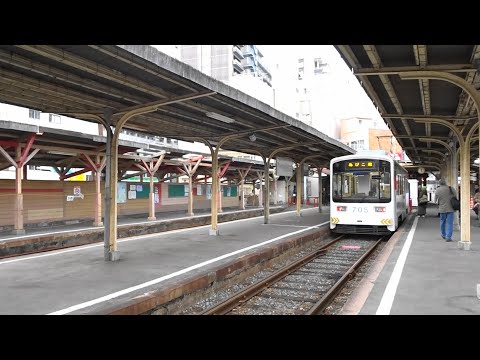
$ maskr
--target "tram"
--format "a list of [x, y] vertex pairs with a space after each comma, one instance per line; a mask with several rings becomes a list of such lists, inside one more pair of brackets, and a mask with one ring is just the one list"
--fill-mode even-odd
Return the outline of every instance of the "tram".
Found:
[[330, 227], [333, 232], [340, 233], [379, 234], [390, 234], [395, 231], [408, 214], [409, 208], [409, 193], [408, 172], [395, 160], [385, 155], [374, 155], [356, 154], [333, 158], [330, 163]]

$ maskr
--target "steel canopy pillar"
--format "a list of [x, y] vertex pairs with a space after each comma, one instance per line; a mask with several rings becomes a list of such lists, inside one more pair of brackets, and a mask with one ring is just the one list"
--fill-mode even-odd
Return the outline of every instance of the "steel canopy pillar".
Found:
[[150, 173], [149, 176], [149, 215], [146, 220], [152, 221], [156, 220], [155, 209], [155, 202], [154, 183], [154, 173]]
[[117, 193], [118, 165], [118, 143], [121, 130], [128, 120], [135, 116], [157, 111], [159, 107], [174, 103], [191, 100], [197, 98], [211, 95], [216, 93], [211, 91], [206, 91], [192, 94], [182, 95], [177, 97], [155, 101], [146, 104], [131, 106], [116, 113], [120, 118], [115, 125], [115, 133], [109, 137], [108, 132], [111, 122], [111, 114], [107, 123], [107, 164], [110, 163], [110, 166], [107, 172], [110, 176], [108, 180], [110, 187], [108, 193], [106, 191], [106, 197], [109, 201], [108, 207], [106, 207], [106, 219], [108, 213], [108, 227], [105, 223], [104, 252], [105, 260], [110, 261], [119, 260], [119, 255], [117, 248], [117, 203], [116, 205]]
[[28, 161], [36, 155], [39, 149], [35, 149], [29, 154], [32, 145], [37, 135], [33, 132], [29, 137], [23, 150], [21, 149], [21, 145], [17, 142], [15, 149], [16, 152], [15, 161], [11, 158], [7, 152], [0, 145], [0, 151], [4, 156], [15, 168], [16, 173], [15, 182], [15, 197], [14, 220], [14, 228], [12, 234], [21, 235], [25, 234], [24, 223], [23, 192], [22, 194], [22, 176], [24, 168]]
[[95, 169], [96, 167], [95, 176], [95, 202], [94, 207], [95, 205], [94, 219], [93, 226], [103, 226], [102, 218], [101, 199], [102, 195], [101, 190], [101, 174], [105, 164], [106, 159], [100, 163], [100, 157], [98, 154], [96, 157]]
[[273, 178], [274, 182], [274, 205], [277, 205], [278, 203], [278, 188], [277, 183], [279, 176], [278, 176], [274, 174]]
[[217, 203], [218, 189], [218, 155], [219, 145], [217, 145], [214, 151], [211, 147], [212, 163], [212, 187], [211, 210], [211, 227], [209, 231], [209, 235], [214, 236], [219, 235], [218, 222], [218, 207]]
[[258, 197], [259, 207], [262, 207], [263, 203], [263, 188], [262, 183], [264, 176], [262, 172], [257, 171], [257, 177], [259, 181], [259, 190]]
[[193, 208], [193, 183], [192, 174], [189, 174], [188, 176], [189, 184], [188, 203], [188, 209], [186, 215], [188, 216], [192, 216], [194, 215]]
[[245, 210], [245, 193], [244, 195], [245, 189], [244, 190], [245, 181], [246, 177], [251, 168], [251, 164], [246, 170], [241, 170], [239, 169], [237, 170], [241, 179], [239, 183], [241, 194], [241, 199], [240, 208], [241, 210]]
[[221, 182], [219, 177], [218, 182], [218, 196], [217, 201], [218, 209], [218, 213], [223, 213], [222, 202], [222, 187]]
[[319, 179], [318, 180], [319, 192], [318, 203], [319, 209], [319, 213], [323, 212], [322, 211], [323, 201], [322, 202], [323, 194], [322, 175], [322, 173], [323, 167], [318, 167], [318, 175]]
[[[106, 149], [106, 166], [105, 189], [105, 210], [104, 223], [105, 227], [104, 234], [104, 261], [114, 261], [119, 259], [119, 254], [117, 250], [117, 244], [116, 240], [117, 232], [117, 207], [116, 200], [117, 196], [118, 156], [118, 141], [114, 141], [115, 136], [114, 135], [111, 126], [111, 112], [105, 112], [105, 120], [107, 124], [106, 130], [107, 134]], [[120, 128], [115, 132], [119, 132]]]
[[245, 181], [244, 178], [242, 178], [239, 183], [240, 191], [241, 194], [240, 199], [240, 208], [241, 210], [245, 210], [245, 202], [244, 185]]
[[[458, 189], [458, 160], [459, 150], [458, 152], [455, 145], [453, 146], [452, 147], [452, 156], [450, 160], [451, 168], [449, 185], [451, 185], [454, 189], [458, 196]], [[460, 216], [460, 212], [455, 211], [454, 214], [454, 225], [456, 229], [461, 231]]]
[[289, 184], [291, 177], [287, 176], [285, 176], [285, 203], [287, 206], [288, 208], [289, 204]]
[[302, 216], [301, 214], [302, 194], [302, 185], [303, 165], [303, 161], [298, 163], [297, 162], [296, 177], [296, 215], [298, 216]]
[[460, 154], [461, 160], [460, 173], [461, 171], [461, 182], [462, 184], [460, 193], [461, 209], [461, 240], [458, 244], [459, 248], [463, 248], [465, 250], [470, 250], [471, 243], [470, 238], [471, 234], [470, 223], [470, 144], [465, 142], [461, 146]]
[[[264, 208], [264, 224], [268, 224], [269, 222], [270, 194], [270, 181], [269, 172], [270, 162], [270, 158], [266, 158], [263, 154], [262, 157], [264, 164], [264, 171], [265, 187]], [[261, 180], [260, 182], [260, 188], [261, 186]]]
[[23, 209], [22, 179], [22, 174], [23, 166], [20, 166], [21, 150], [20, 144], [16, 148], [16, 157], [17, 165], [15, 169], [16, 176], [15, 179], [15, 200], [14, 223], [14, 228], [12, 233], [17, 235], [21, 235], [25, 234], [24, 224]]

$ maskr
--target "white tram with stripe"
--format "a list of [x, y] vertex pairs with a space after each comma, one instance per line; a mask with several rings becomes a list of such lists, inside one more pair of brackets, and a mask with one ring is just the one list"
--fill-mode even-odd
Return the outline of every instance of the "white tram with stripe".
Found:
[[389, 234], [395, 231], [408, 214], [409, 208], [409, 187], [407, 171], [393, 159], [384, 155], [355, 154], [332, 159], [330, 163], [330, 227], [333, 232], [342, 233], [373, 234]]

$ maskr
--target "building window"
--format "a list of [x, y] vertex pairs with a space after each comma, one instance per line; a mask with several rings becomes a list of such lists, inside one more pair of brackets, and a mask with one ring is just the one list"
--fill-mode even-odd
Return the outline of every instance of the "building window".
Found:
[[298, 69], [298, 80], [302, 80], [303, 78], [304, 72], [304, 68], [302, 67]]
[[298, 59], [298, 79], [301, 80], [303, 79], [304, 71], [304, 60], [305, 59], [302, 58]]
[[61, 119], [59, 115], [51, 114], [49, 114], [49, 122], [52, 123], [59, 124], [61, 123]]
[[316, 75], [323, 74], [327, 71], [324, 70], [326, 69], [328, 64], [324, 62], [323, 62], [321, 58], [315, 58], [314, 61], [314, 74]]
[[364, 140], [359, 140], [357, 141], [351, 141], [349, 144], [349, 146], [353, 149], [357, 151], [360, 150], [364, 150]]
[[31, 109], [29, 109], [29, 118], [36, 119], [40, 119], [40, 111]]

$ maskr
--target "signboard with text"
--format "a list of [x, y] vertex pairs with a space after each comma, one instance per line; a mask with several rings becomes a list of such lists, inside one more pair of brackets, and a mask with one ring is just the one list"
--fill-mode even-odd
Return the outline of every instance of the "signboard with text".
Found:
[[276, 175], [279, 176], [283, 176], [292, 177], [293, 175], [293, 161], [291, 158], [283, 157], [277, 157], [276, 160]]

